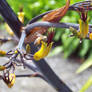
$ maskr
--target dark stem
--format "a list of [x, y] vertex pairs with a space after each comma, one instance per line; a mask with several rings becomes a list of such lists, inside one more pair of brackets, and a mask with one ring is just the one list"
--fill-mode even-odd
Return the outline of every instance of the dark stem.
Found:
[[37, 21], [37, 20], [41, 18], [45, 15], [51, 12], [52, 11], [53, 11], [55, 10], [52, 10], [48, 11], [39, 15], [35, 17], [30, 21], [29, 20], [28, 24], [31, 24]]
[[[42, 22], [37, 22], [27, 25], [25, 28], [26, 33], [29, 34], [30, 30], [31, 30], [35, 27], [52, 27], [61, 28], [65, 28], [70, 29], [70, 27], [72, 27], [77, 30], [79, 29], [79, 24], [69, 23], [56, 23], [46, 22], [42, 21], [44, 22], [40, 21]], [[92, 24], [89, 24], [89, 32], [92, 32], [91, 29], [92, 28]]]
[[[35, 66], [39, 66], [38, 67], [46, 79], [47, 80], [51, 83], [54, 88], [59, 92], [72, 92], [68, 87], [68, 86], [63, 83], [53, 71], [49, 66], [44, 59], [40, 60], [38, 62], [34, 60], [32, 61], [37, 65]], [[5, 20], [9, 25], [17, 36], [20, 37], [21, 32], [20, 32], [22, 25], [23, 24], [19, 21], [17, 17], [12, 10], [8, 4], [7, 4], [6, 0], [0, 0], [0, 12], [3, 17]], [[34, 52], [38, 49], [33, 45], [35, 44], [30, 44], [32, 45], [31, 49], [32, 47], [32, 52]]]
[[44, 21], [46, 22], [42, 21], [44, 22], [40, 21], [42, 22], [35, 22], [26, 26], [25, 29], [26, 33], [29, 34], [31, 29], [33, 29], [35, 27], [52, 27], [61, 28], [65, 28], [70, 29], [68, 28], [72, 27], [78, 30], [79, 28], [79, 24], [67, 23], [54, 23], [48, 22]]
[[[39, 72], [39, 69], [37, 67], [30, 64], [25, 61], [24, 62], [24, 66], [31, 70], [35, 72]], [[19, 63], [20, 63], [22, 62], [18, 59], [15, 60]]]
[[20, 22], [15, 14], [14, 12], [13, 14], [13, 11], [9, 6], [6, 1], [7, 0], [0, 0], [0, 13], [8, 24], [11, 28], [11, 29], [15, 31], [14, 32], [19, 38], [21, 33], [19, 32], [22, 26], [22, 23]]
[[44, 76], [38, 73], [33, 73], [35, 74], [23, 74], [21, 75], [19, 74], [15, 76], [18, 78], [31, 77], [29, 78], [33, 77], [37, 77], [42, 79], [46, 81], [47, 81], [44, 77]]

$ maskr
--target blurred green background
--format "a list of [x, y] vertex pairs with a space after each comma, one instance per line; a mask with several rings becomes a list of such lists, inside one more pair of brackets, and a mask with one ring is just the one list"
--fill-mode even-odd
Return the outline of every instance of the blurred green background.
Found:
[[[64, 52], [64, 57], [66, 58], [72, 55], [75, 55], [81, 58], [87, 58], [91, 55], [92, 51], [91, 46], [92, 48], [92, 41], [88, 40], [83, 40], [81, 44], [80, 45], [80, 40], [78, 38], [72, 37], [67, 37], [72, 33], [68, 30], [70, 29], [61, 29], [57, 28], [56, 30], [55, 28], [56, 35], [55, 33], [54, 41], [57, 43], [53, 46], [55, 46], [55, 49], [51, 52], [53, 52], [51, 55], [57, 54], [61, 52]], [[17, 12], [18, 14], [20, 8], [23, 7], [23, 10], [25, 14], [25, 24], [34, 17], [49, 10], [56, 9], [62, 7], [64, 4], [65, 6], [66, 0], [7, 0], [10, 5], [17, 15]], [[67, 22], [74, 23], [78, 23], [78, 21], [80, 17], [78, 13], [74, 11], [68, 11], [67, 13], [61, 21], [62, 22], [64, 22], [69, 23]], [[83, 0], [71, 0], [71, 4], [70, 2], [71, 5], [75, 3], [81, 1], [85, 1]], [[89, 14], [90, 19], [92, 15], [92, 14], [90, 11]], [[91, 18], [90, 20], [90, 24], [92, 22]]]

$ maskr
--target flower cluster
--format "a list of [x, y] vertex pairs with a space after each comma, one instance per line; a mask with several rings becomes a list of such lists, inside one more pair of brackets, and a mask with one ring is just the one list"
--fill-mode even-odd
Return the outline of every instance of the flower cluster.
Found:
[[89, 22], [88, 11], [86, 10], [82, 7], [80, 11], [78, 11], [80, 15], [79, 24], [79, 29], [77, 30], [72, 27], [70, 27], [70, 29], [74, 36], [78, 36], [76, 37], [80, 38], [80, 40], [87, 38], [90, 38], [88, 39], [92, 40], [92, 34], [89, 28]]

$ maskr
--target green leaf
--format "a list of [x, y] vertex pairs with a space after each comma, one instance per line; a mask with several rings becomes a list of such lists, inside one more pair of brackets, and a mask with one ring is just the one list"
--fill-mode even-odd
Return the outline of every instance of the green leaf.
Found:
[[84, 85], [79, 92], [85, 92], [91, 85], [92, 87], [92, 76], [91, 76]]
[[79, 55], [82, 57], [84, 57], [88, 51], [90, 46], [90, 41], [88, 40], [83, 40], [81, 49], [80, 50]]
[[[63, 48], [64, 48], [64, 58], [66, 58], [71, 55], [76, 49], [78, 47], [79, 44], [79, 39], [76, 39], [75, 37], [71, 37], [70, 38], [68, 37], [69, 33], [67, 31], [66, 33], [62, 35], [62, 43], [63, 43]], [[68, 31], [68, 30], [67, 30]]]
[[85, 61], [79, 68], [76, 72], [76, 73], [80, 73], [91, 66], [92, 64], [92, 57], [91, 57]]

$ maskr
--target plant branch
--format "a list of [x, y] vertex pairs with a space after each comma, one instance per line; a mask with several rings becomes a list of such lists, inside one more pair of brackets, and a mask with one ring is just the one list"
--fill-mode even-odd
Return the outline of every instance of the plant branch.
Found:
[[33, 73], [35, 74], [25, 74], [19, 75], [21, 74], [16, 75], [16, 78], [21, 78], [28, 77], [32, 78], [30, 77], [37, 77], [42, 79], [46, 81], [47, 81], [44, 77], [43, 75], [42, 77], [42, 75], [38, 73]]
[[[71, 27], [75, 28], [77, 31], [79, 28], [79, 24], [69, 23], [58, 23], [44, 22], [37, 22], [30, 24], [25, 27], [25, 30], [28, 35], [30, 31], [31, 30], [35, 27], [52, 27], [61, 28], [65, 28], [69, 29]], [[92, 26], [92, 24], [89, 24], [90, 33], [91, 32], [92, 32], [91, 30]]]
[[[31, 70], [35, 72], [38, 72], [40, 70], [35, 66], [33, 66], [25, 61], [24, 64], [24, 66]], [[21, 61], [17, 59], [15, 60], [19, 63], [21, 63]]]
[[30, 30], [31, 30], [35, 27], [50, 27], [63, 28], [68, 28], [68, 30], [71, 26], [72, 27], [78, 30], [79, 26], [79, 24], [67, 23], [54, 23], [48, 22], [44, 22], [40, 21], [42, 22], [35, 22], [26, 26], [25, 29], [26, 33], [29, 34]]

